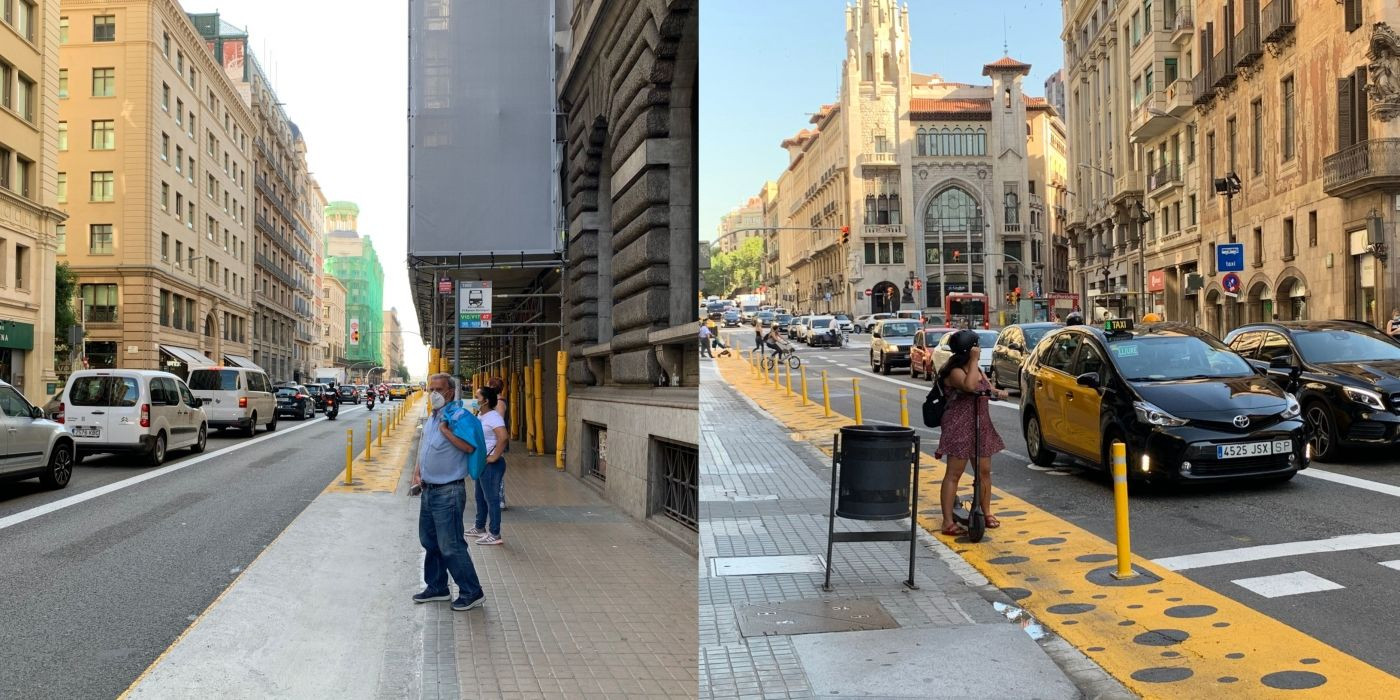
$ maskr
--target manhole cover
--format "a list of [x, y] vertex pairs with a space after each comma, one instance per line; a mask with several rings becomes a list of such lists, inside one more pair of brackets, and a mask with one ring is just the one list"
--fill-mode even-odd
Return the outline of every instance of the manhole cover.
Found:
[[818, 555], [780, 555], [778, 556], [721, 557], [711, 559], [713, 576], [732, 576], [775, 574], [825, 573], [824, 559]]
[[876, 599], [855, 599], [833, 600], [809, 599], [745, 605], [735, 609], [741, 634], [746, 637], [893, 629], [899, 626]]

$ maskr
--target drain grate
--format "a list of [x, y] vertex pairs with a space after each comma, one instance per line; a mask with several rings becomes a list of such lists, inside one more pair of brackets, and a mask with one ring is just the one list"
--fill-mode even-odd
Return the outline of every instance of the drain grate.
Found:
[[741, 635], [746, 637], [895, 629], [899, 626], [877, 600], [861, 598], [836, 600], [808, 599], [744, 605], [735, 609]]
[[820, 555], [777, 555], [773, 556], [717, 557], [711, 559], [712, 576], [734, 576], [780, 574], [823, 573], [825, 569], [824, 560]]

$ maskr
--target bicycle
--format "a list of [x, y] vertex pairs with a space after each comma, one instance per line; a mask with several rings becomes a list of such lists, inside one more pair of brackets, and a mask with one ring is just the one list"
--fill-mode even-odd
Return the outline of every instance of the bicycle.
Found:
[[765, 356], [762, 361], [764, 368], [771, 371], [779, 361], [784, 361], [791, 370], [799, 370], [801, 365], [801, 360], [796, 354], [795, 349], [791, 348], [781, 349], [773, 348], [774, 355]]

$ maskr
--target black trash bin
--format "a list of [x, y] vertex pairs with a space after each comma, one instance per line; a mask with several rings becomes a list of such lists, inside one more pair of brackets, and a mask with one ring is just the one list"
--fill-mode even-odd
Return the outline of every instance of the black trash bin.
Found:
[[914, 429], [895, 426], [873, 425], [854, 425], [840, 428], [839, 485], [836, 515], [843, 518], [859, 520], [894, 520], [910, 517], [912, 468], [915, 455]]

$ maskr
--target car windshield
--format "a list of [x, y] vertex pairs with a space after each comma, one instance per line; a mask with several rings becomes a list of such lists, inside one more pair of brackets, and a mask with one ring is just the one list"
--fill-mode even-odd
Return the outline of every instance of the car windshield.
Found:
[[1050, 329], [1048, 328], [1025, 328], [1023, 332], [1026, 340], [1025, 345], [1028, 349], [1034, 347], [1039, 341]]
[[736, 318], [739, 316], [739, 312], [735, 310], [731, 309], [724, 312], [725, 318]]
[[758, 307], [755, 305], [743, 305], [742, 310], [746, 313], [752, 313], [757, 311]]
[[792, 320], [792, 316], [785, 314], [779, 314], [776, 319], [778, 323], [782, 324], [786, 324]]
[[833, 320], [834, 319], [826, 318], [821, 318], [817, 319], [813, 319], [810, 326], [815, 329], [818, 328], [829, 328]]
[[846, 315], [842, 314], [838, 314], [835, 318], [839, 321], [849, 321], [850, 317]]
[[307, 391], [312, 395], [318, 396], [323, 392], [323, 387], [316, 385], [307, 386]]
[[1400, 359], [1400, 346], [1375, 332], [1361, 332], [1354, 330], [1330, 329], [1315, 331], [1294, 331], [1293, 336], [1303, 360], [1313, 363], [1359, 362]]
[[238, 372], [234, 370], [196, 370], [190, 373], [189, 382], [189, 389], [197, 391], [205, 390], [212, 391], [235, 391], [238, 387]]
[[883, 338], [894, 337], [911, 337], [915, 334], [918, 324], [913, 322], [886, 322], [880, 327], [881, 333]]
[[990, 349], [995, 347], [998, 333], [994, 331], [977, 331], [979, 346], [984, 349]]
[[295, 387], [282, 387], [277, 389], [276, 396], [281, 397], [293, 397], [298, 393], [298, 389]]
[[129, 377], [99, 376], [88, 376], [75, 379], [69, 390], [70, 402], [76, 406], [95, 406], [132, 407], [136, 405], [140, 394], [136, 379]]
[[1253, 375], [1252, 367], [1227, 347], [1192, 336], [1154, 336], [1113, 341], [1109, 342], [1108, 347], [1114, 361], [1127, 381], [1157, 382], [1201, 378], [1243, 377]]

